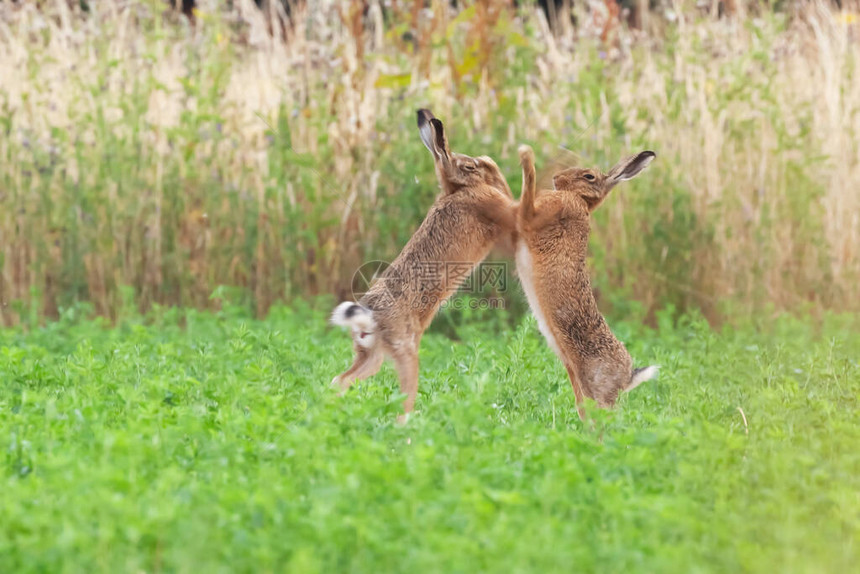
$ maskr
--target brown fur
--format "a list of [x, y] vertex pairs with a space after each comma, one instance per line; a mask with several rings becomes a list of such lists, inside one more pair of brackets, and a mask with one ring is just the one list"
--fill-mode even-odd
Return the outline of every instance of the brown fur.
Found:
[[[407, 396], [403, 406], [406, 416], [413, 410], [418, 388], [418, 349], [421, 337], [443, 302], [451, 296], [497, 242], [513, 244], [512, 237], [516, 230], [515, 205], [510, 190], [497, 165], [488, 157], [471, 157], [450, 152], [442, 123], [427, 110], [418, 110], [418, 125], [422, 140], [434, 156], [436, 174], [442, 193], [437, 198], [423, 222], [399, 255], [358, 303], [359, 309], [344, 302], [335, 311], [331, 322], [352, 328], [356, 357], [351, 367], [331, 382], [345, 391], [356, 380], [370, 377], [378, 371], [385, 356], [393, 358], [403, 391]], [[464, 263], [458, 267], [450, 263]]]
[[542, 332], [566, 367], [576, 397], [579, 414], [583, 416], [581, 404], [584, 398], [593, 398], [601, 408], [615, 404], [619, 391], [632, 388], [653, 374], [654, 370], [634, 372], [632, 360], [624, 345], [616, 339], [599, 311], [592, 293], [586, 261], [590, 224], [590, 213], [603, 202], [614, 185], [639, 173], [654, 157], [653, 152], [645, 152], [622, 161], [606, 174], [598, 170], [572, 168], [557, 173], [553, 179], [555, 189], [536, 193], [534, 157], [530, 148], [522, 145], [520, 152], [523, 171], [523, 190], [518, 212], [517, 270]]

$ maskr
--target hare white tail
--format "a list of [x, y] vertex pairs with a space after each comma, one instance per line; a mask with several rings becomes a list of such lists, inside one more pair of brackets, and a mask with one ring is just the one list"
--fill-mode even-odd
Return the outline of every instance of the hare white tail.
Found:
[[366, 348], [372, 347], [374, 342], [374, 333], [376, 328], [376, 324], [373, 318], [372, 311], [356, 303], [350, 302], [343, 302], [335, 308], [330, 319], [331, 323], [338, 326], [351, 328], [353, 332], [356, 344]]
[[634, 369], [630, 382], [624, 389], [624, 391], [630, 391], [634, 389], [642, 383], [652, 379], [657, 375], [660, 366], [653, 365], [651, 366]]

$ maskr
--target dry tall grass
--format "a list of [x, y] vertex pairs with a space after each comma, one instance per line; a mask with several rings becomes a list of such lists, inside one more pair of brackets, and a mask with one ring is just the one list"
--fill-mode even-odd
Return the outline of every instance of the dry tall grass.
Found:
[[593, 238], [596, 285], [642, 302], [647, 311], [670, 302], [679, 308], [701, 307], [709, 317], [774, 308], [858, 309], [856, 287], [860, 274], [860, 80], [860, 31], [854, 15], [809, 2], [790, 14], [763, 13], [756, 19], [721, 19], [686, 8], [647, 16], [647, 34], [612, 25], [600, 2], [588, 5], [553, 37], [542, 14], [531, 8], [515, 12], [506, 1], [481, 1], [455, 14], [445, 1], [425, 10], [401, 2], [384, 14], [379, 4], [320, 2], [293, 17], [296, 29], [277, 24], [284, 14], [259, 12], [250, 0], [235, 0], [230, 11], [205, 1], [194, 26], [156, 0], [95, 3], [86, 15], [62, 0], [42, 6], [2, 3], [0, 16], [0, 322], [12, 323], [29, 314], [53, 316], [75, 301], [91, 301], [97, 312], [114, 317], [125, 305], [174, 304], [208, 306], [218, 285], [245, 287], [261, 314], [275, 301], [324, 293], [347, 294], [352, 273], [364, 260], [392, 258], [417, 224], [435, 194], [432, 167], [413, 126], [414, 108], [428, 106], [450, 126], [452, 146], [468, 153], [493, 155], [518, 190], [517, 143], [531, 142], [546, 166], [559, 157], [559, 143], [604, 167], [625, 153], [647, 147], [659, 153], [649, 176], [621, 191], [599, 213]]

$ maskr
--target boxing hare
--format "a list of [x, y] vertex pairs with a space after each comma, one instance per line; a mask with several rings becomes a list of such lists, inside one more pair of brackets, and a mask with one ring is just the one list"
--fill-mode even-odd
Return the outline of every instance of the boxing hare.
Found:
[[337, 306], [331, 317], [331, 323], [352, 329], [355, 357], [352, 366], [331, 382], [345, 391], [356, 380], [370, 377], [377, 372], [386, 356], [393, 359], [403, 392], [407, 395], [400, 421], [404, 423], [415, 404], [418, 386], [418, 349], [420, 340], [442, 303], [452, 295], [497, 242], [510, 242], [515, 230], [515, 205], [509, 188], [497, 165], [488, 157], [473, 157], [451, 152], [442, 123], [427, 110], [418, 110], [418, 126], [421, 139], [432, 155], [441, 191], [423, 222], [399, 255], [358, 303], [344, 302]]
[[585, 416], [581, 404], [585, 397], [593, 398], [601, 408], [613, 405], [620, 390], [628, 391], [656, 375], [657, 366], [634, 369], [631, 357], [622, 343], [616, 339], [599, 311], [592, 293], [586, 262], [591, 212], [601, 204], [615, 185], [636, 176], [655, 158], [654, 152], [646, 151], [622, 160], [606, 174], [594, 169], [571, 168], [555, 174], [553, 178], [554, 189], [537, 193], [533, 151], [526, 145], [519, 149], [523, 173], [523, 187], [517, 218], [516, 268], [531, 308], [548, 343], [566, 367], [575, 395], [580, 418]]

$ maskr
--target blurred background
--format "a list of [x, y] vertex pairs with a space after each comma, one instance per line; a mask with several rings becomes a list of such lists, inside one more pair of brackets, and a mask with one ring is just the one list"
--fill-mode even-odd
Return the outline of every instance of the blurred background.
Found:
[[[616, 189], [594, 218], [590, 264], [601, 308], [607, 314], [652, 322], [657, 311], [702, 313], [714, 325], [753, 313], [857, 311], [860, 268], [860, 22], [857, 3], [717, 0], [579, 0], [562, 2], [410, 0], [298, 1], [49, 0], [0, 3], [0, 325], [47, 320], [75, 308], [109, 317], [166, 306], [217, 308], [227, 300], [262, 315], [274, 304], [323, 303], [350, 297], [354, 272], [366, 261], [393, 259], [419, 224], [438, 191], [430, 157], [417, 136], [414, 110], [427, 106], [445, 122], [452, 150], [494, 158], [519, 196], [518, 143], [531, 143], [545, 172], [576, 164], [607, 168], [624, 155], [651, 148], [659, 157], [643, 176]], [[518, 287], [507, 288], [508, 312], [486, 311], [480, 316], [513, 319], [526, 308]]]

